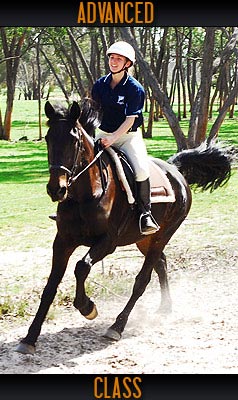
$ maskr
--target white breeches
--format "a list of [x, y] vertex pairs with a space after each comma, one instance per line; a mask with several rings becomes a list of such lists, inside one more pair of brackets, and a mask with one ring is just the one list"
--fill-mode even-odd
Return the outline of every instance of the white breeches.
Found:
[[[141, 130], [137, 128], [137, 131], [131, 132], [126, 133], [120, 136], [120, 138], [116, 140], [113, 144], [114, 147], [124, 152], [126, 155], [134, 171], [136, 181], [143, 181], [149, 178], [149, 173], [148, 156], [147, 151], [142, 134]], [[96, 133], [96, 140], [100, 138], [107, 137], [111, 135], [111, 133], [108, 133], [99, 129], [98, 129]]]

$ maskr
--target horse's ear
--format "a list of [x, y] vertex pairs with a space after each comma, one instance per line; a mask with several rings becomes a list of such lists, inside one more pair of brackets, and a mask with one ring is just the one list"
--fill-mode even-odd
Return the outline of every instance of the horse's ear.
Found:
[[48, 100], [45, 104], [45, 113], [47, 117], [48, 118], [50, 119], [55, 113], [55, 111], [53, 107], [49, 101]]
[[70, 113], [70, 118], [71, 118], [75, 121], [79, 118], [81, 110], [80, 111], [80, 107], [79, 104], [75, 101], [73, 101], [72, 105], [70, 106], [69, 115]]

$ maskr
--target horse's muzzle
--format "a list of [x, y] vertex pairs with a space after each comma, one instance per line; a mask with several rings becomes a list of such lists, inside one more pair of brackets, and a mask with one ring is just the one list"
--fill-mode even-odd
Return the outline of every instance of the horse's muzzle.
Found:
[[56, 201], [60, 202], [64, 201], [67, 197], [67, 189], [66, 185], [62, 185], [62, 186], [57, 185], [56, 187], [49, 182], [46, 187], [47, 191], [47, 193], [51, 198], [53, 202], [57, 202]]

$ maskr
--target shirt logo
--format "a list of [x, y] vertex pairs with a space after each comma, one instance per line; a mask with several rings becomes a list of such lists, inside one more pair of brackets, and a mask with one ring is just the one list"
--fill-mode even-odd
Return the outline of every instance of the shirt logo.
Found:
[[118, 99], [117, 104], [121, 105], [125, 104], [124, 103], [125, 96], [122, 96], [118, 95]]

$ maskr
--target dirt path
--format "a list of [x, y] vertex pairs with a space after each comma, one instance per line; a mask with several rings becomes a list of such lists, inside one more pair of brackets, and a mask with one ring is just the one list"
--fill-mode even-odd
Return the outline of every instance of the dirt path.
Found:
[[[42, 331], [37, 343], [37, 350], [34, 356], [19, 355], [14, 350], [18, 342], [26, 333], [30, 322], [26, 322], [21, 326], [15, 320], [2, 324], [0, 338], [0, 374], [7, 374], [69, 374], [87, 373], [94, 374], [114, 373], [133, 374], [150, 373], [154, 374], [201, 373], [225, 373], [234, 374], [238, 372], [238, 317], [237, 313], [238, 295], [238, 252], [233, 250], [228, 256], [221, 256], [221, 250], [211, 246], [198, 253], [182, 253], [176, 258], [169, 260], [169, 277], [174, 310], [167, 318], [158, 314], [160, 294], [157, 278], [154, 274], [146, 292], [138, 302], [131, 315], [122, 338], [119, 342], [109, 342], [102, 337], [107, 328], [111, 325], [129, 297], [110, 294], [105, 298], [96, 298], [99, 315], [94, 321], [87, 321], [71, 306], [61, 306], [59, 314], [51, 321], [46, 321], [43, 325]], [[50, 253], [39, 249], [33, 255], [29, 253], [19, 254], [5, 254], [9, 267], [13, 267], [17, 257], [19, 267], [17, 273], [23, 273], [26, 265], [31, 263], [33, 269], [40, 261], [46, 265], [49, 263]], [[133, 282], [135, 265], [142, 263], [133, 245], [125, 254], [124, 263], [131, 266], [132, 271], [128, 278]], [[117, 270], [124, 268], [121, 257], [123, 249], [106, 262], [106, 269], [112, 261]], [[65, 280], [72, 279], [72, 268]], [[7, 275], [0, 277], [7, 280]]]

